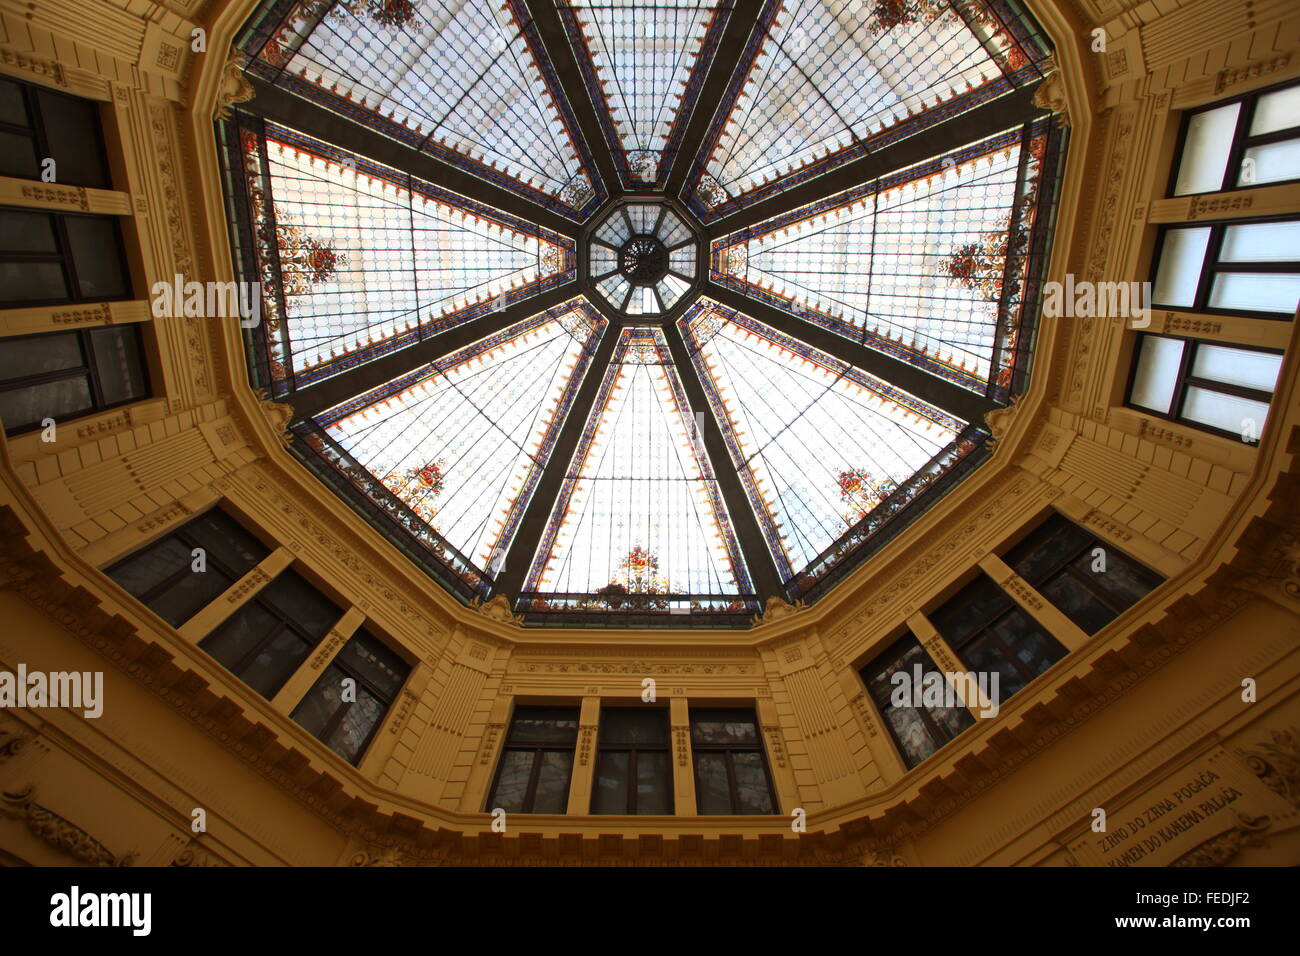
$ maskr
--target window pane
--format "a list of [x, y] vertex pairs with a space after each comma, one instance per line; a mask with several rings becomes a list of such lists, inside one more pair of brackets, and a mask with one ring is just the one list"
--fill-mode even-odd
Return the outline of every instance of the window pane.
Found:
[[592, 812], [600, 814], [624, 814], [628, 812], [628, 785], [629, 753], [625, 751], [607, 751], [601, 753], [597, 761], [595, 785], [593, 796]]
[[168, 536], [144, 548], [108, 570], [107, 575], [130, 594], [139, 597], [180, 570], [190, 566], [191, 554], [190, 548], [173, 536]]
[[497, 784], [492, 798], [489, 802], [489, 810], [500, 808], [510, 812], [523, 812], [526, 792], [532, 769], [535, 754], [531, 751], [515, 751], [507, 750], [504, 754]]
[[1237, 185], [1256, 185], [1300, 178], [1300, 138], [1251, 147], [1244, 152], [1243, 159], [1238, 175]]
[[0, 302], [11, 303], [54, 301], [66, 300], [69, 296], [68, 289], [61, 264], [57, 262], [0, 262]]
[[891, 708], [883, 712], [883, 716], [890, 726], [898, 746], [902, 752], [906, 764], [909, 768], [917, 765], [937, 750], [945, 741], [938, 740], [922, 719], [918, 711], [913, 708]]
[[0, 353], [0, 381], [15, 379], [42, 373], [81, 367], [85, 364], [78, 335], [72, 332], [53, 335], [40, 335], [5, 338]]
[[667, 745], [668, 741], [667, 711], [659, 708], [612, 707], [603, 709], [601, 715], [600, 738], [602, 744], [654, 745], [658, 744]]
[[1148, 594], [1162, 579], [1153, 572], [1149, 571], [1122, 553], [1108, 547], [1105, 551], [1105, 570], [1101, 572], [1091, 572], [1091, 555], [1081, 557], [1075, 566], [1090, 575], [1093, 583], [1107, 593], [1112, 602], [1126, 609]]
[[1000, 587], [984, 574], [979, 574], [974, 580], [946, 603], [929, 616], [936, 629], [955, 647], [989, 621], [1013, 606], [1013, 602]]
[[1249, 132], [1253, 136], [1289, 128], [1300, 125], [1300, 85], [1294, 85], [1261, 96], [1257, 101]]
[[244, 605], [215, 631], [200, 643], [200, 647], [228, 669], [232, 669], [275, 628], [281, 625], [278, 619], [254, 601]]
[[638, 814], [668, 815], [673, 812], [672, 780], [670, 755], [665, 752], [640, 752], [637, 756], [637, 799], [636, 808]]
[[269, 699], [280, 689], [310, 652], [311, 646], [289, 629], [284, 628], [244, 666], [239, 675], [249, 686]]
[[1272, 392], [1276, 384], [1283, 356], [1279, 354], [1202, 343], [1197, 348], [1192, 368], [1192, 375], [1199, 378]]
[[766, 770], [760, 753], [753, 752], [732, 752], [736, 780], [738, 805], [736, 809], [741, 813], [767, 814], [775, 812]]
[[[203, 572], [189, 571], [181, 576], [165, 591], [152, 598], [148, 603], [152, 610], [169, 623], [177, 627], [184, 623], [226, 591], [235, 581], [217, 569], [210, 566]], [[187, 567], [190, 562], [190, 551], [186, 549], [185, 559]]]
[[702, 814], [728, 814], [732, 812], [731, 800], [726, 763], [726, 754], [719, 752], [695, 753], [695, 761], [697, 788], [697, 809]]
[[317, 638], [324, 636], [338, 621], [343, 612], [314, 587], [294, 571], [285, 571], [260, 592], [259, 598], [274, 606], [286, 620], [294, 622], [297, 627]]
[[9, 80], [0, 80], [0, 122], [8, 123], [20, 126], [29, 126], [26, 107], [24, 101], [22, 87], [18, 84]]
[[39, 177], [40, 167], [36, 154], [35, 144], [32, 136], [7, 132], [0, 132], [0, 175], [33, 179]]
[[1251, 311], [1265, 311], [1294, 314], [1300, 299], [1300, 274], [1240, 273], [1217, 273], [1213, 282], [1210, 300], [1210, 307], [1222, 309], [1241, 309]]
[[90, 332], [95, 360], [105, 405], [113, 405], [144, 396], [146, 392], [146, 375], [139, 345], [138, 332], [133, 326], [120, 326], [93, 330]]
[[373, 734], [387, 711], [387, 705], [364, 688], [358, 688], [355, 702], [351, 703], [333, 732], [323, 742], [351, 763], [356, 764], [362, 756]]
[[388, 701], [392, 701], [409, 674], [410, 666], [378, 639], [363, 629], [359, 629], [339, 653], [336, 659], [340, 664], [369, 683]]
[[126, 296], [128, 287], [119, 247], [116, 225], [111, 219], [99, 217], [67, 216], [65, 220], [73, 263], [76, 272], [79, 296], [86, 299], [102, 299]]
[[546, 751], [541, 756], [542, 763], [532, 807], [532, 812], [561, 814], [566, 811], [573, 756], [571, 752]]
[[38, 425], [47, 417], [58, 419], [75, 417], [90, 410], [93, 406], [87, 381], [82, 375], [72, 378], [0, 392], [0, 420], [9, 432]]
[[1235, 225], [1227, 227], [1219, 256], [1219, 262], [1280, 262], [1300, 260], [1300, 220]]
[[509, 744], [573, 745], [576, 741], [579, 717], [577, 708], [517, 707], [512, 722], [509, 737]]
[[1069, 573], [1062, 573], [1042, 585], [1039, 591], [1087, 634], [1094, 634], [1116, 617], [1116, 613], [1105, 605]]
[[1260, 434], [1267, 416], [1268, 404], [1208, 390], [1198, 387], [1190, 387], [1182, 409], [1182, 416], [1191, 421], [1217, 428], [1234, 434], [1256, 436]]
[[1054, 570], [1085, 548], [1094, 540], [1092, 536], [1067, 519], [1058, 514], [1048, 519], [1004, 557], [1005, 562], [1029, 583], [1036, 584], [1044, 574]]
[[0, 211], [0, 251], [43, 253], [57, 253], [57, 248], [52, 218], [49, 214], [5, 209]]
[[1186, 343], [1181, 340], [1151, 335], [1142, 336], [1130, 398], [1130, 403], [1165, 414], [1170, 413], [1177, 381], [1177, 377]]
[[728, 745], [754, 744], [758, 742], [758, 737], [755, 719], [752, 711], [720, 710], [703, 710], [691, 712], [692, 739], [697, 744]]
[[51, 157], [57, 161], [57, 178], [60, 183], [106, 189], [110, 186], [100, 145], [100, 124], [97, 106], [91, 102], [57, 94], [40, 89], [36, 93]]
[[1174, 193], [1179, 195], [1220, 190], [1241, 104], [1236, 103], [1195, 114], [1189, 119], [1187, 132]]
[[1188, 307], [1193, 306], [1211, 230], [1207, 227], [1168, 230], [1165, 234], [1153, 291], [1154, 301], [1162, 305]]
[[344, 704], [342, 697], [343, 680], [347, 677], [347, 673], [332, 664], [325, 671], [293, 711], [291, 717], [313, 735], [319, 739], [337, 712]]
[[193, 540], [197, 546], [205, 548], [209, 559], [217, 561], [237, 576], [241, 576], [249, 571], [270, 553], [269, 549], [259, 540], [226, 514], [218, 509], [212, 509], [188, 523], [183, 530], [186, 536]]

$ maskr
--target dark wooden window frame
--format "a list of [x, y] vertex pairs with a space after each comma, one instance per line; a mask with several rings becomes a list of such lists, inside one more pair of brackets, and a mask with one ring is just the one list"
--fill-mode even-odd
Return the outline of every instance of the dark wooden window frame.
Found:
[[[1229, 431], [1184, 417], [1182, 413], [1190, 388], [1197, 387], [1222, 394], [1259, 401], [1271, 407], [1274, 393], [1197, 377], [1191, 374], [1196, 352], [1202, 344], [1277, 355], [1284, 354], [1280, 350], [1156, 333], [1141, 332], [1134, 349], [1125, 392], [1125, 406], [1148, 415], [1247, 444], [1241, 433]], [[1146, 337], [1158, 337], [1178, 340], [1186, 343], [1174, 384], [1174, 390], [1169, 412], [1161, 412], [1135, 403], [1131, 398], [1142, 350], [1142, 344]]]
[[[57, 250], [53, 252], [34, 252], [0, 251], [0, 261], [40, 263], [51, 262], [60, 264], [68, 291], [68, 296], [39, 300], [0, 300], [0, 308], [31, 308], [47, 306], [96, 302], [127, 301], [133, 297], [133, 284], [129, 262], [118, 215], [93, 213], [75, 213], [40, 207], [26, 207], [3, 205], [0, 210], [27, 214], [46, 215], [52, 217]], [[124, 293], [114, 296], [85, 297], [81, 295], [71, 243], [67, 228], [67, 220], [73, 218], [106, 220], [112, 224], [113, 241], [121, 267]]]
[[[505, 769], [507, 754], [513, 752], [529, 752], [533, 754], [529, 778], [525, 791], [522, 809], [512, 812], [521, 813], [532, 813], [542, 765], [542, 754], [549, 752], [568, 753], [576, 759], [577, 738], [580, 733], [580, 707], [542, 705], [536, 706], [526, 705], [515, 710], [506, 733], [506, 741], [502, 748], [488, 796], [487, 813], [493, 810], [502, 773]], [[553, 716], [562, 711], [571, 713], [576, 724], [573, 741], [567, 744], [553, 743], [510, 744], [514, 721], [520, 709], [553, 711]], [[572, 764], [570, 770], [570, 785], [572, 781]], [[566, 793], [566, 809], [566, 813], [568, 796]]]
[[[700, 789], [696, 756], [702, 753], [722, 753], [725, 759], [731, 808], [730, 814], [709, 813], [700, 815], [742, 815], [763, 816], [780, 814], [780, 805], [763, 739], [762, 728], [755, 708], [713, 707], [692, 709], [689, 716], [691, 744], [691, 760], [697, 795]], [[757, 744], [723, 743], [700, 743], [695, 740], [694, 725], [697, 713], [706, 713], [720, 711], [744, 712], [752, 716]], [[736, 781], [734, 753], [756, 753], [760, 756], [770, 800], [774, 809], [772, 814], [748, 814], [737, 808], [739, 804], [739, 795]]]
[[[103, 117], [97, 101], [74, 96], [46, 87], [28, 83], [11, 76], [4, 76], [3, 79], [13, 83], [20, 88], [27, 114], [31, 120], [30, 128], [0, 121], [0, 132], [31, 138], [34, 142], [39, 165], [41, 159], [51, 157], [52, 153], [46, 132], [44, 116], [37, 93], [85, 103], [94, 106], [97, 120], [93, 132], [103, 163], [101, 170], [103, 177], [100, 183], [87, 183], [56, 179], [56, 184], [79, 186], [89, 188], [112, 189], [113, 179], [103, 127]], [[32, 181], [41, 181], [38, 176]]]
[[[382, 690], [342, 659], [343, 647], [324, 668], [320, 680], [334, 667], [356, 681], [359, 688], [363, 688], [384, 705], [383, 713], [371, 728], [358, 752], [355, 762], [359, 764], [382, 725], [410, 675], [409, 664], [406, 677], [392, 694]], [[331, 736], [357, 702], [348, 700], [339, 707], [316, 737], [323, 742]], [[365, 634], [391, 651], [391, 646], [366, 629]], [[362, 630], [358, 628], [343, 646], [358, 638]], [[315, 681], [308, 691], [308, 696], [316, 685]], [[295, 705], [295, 709], [303, 703], [301, 699]]]
[[[197, 515], [183, 525], [125, 556], [103, 570], [106, 575], [111, 575], [113, 571], [133, 560], [146, 551], [160, 545], [169, 539], [176, 539], [192, 551], [196, 548], [204, 548], [205, 561], [230, 579], [233, 586], [248, 571], [237, 572], [212, 551], [209, 546], [192, 533], [192, 525], [204, 515]], [[180, 580], [192, 572], [191, 565], [187, 564], [155, 584], [136, 599], [150, 608], [154, 600], [171, 589]], [[220, 509], [215, 509], [231, 522], [240, 523]]]
[[[1150, 585], [1149, 592], [1165, 582], [1163, 577], [1118, 548], [1097, 538], [1076, 523], [1069, 522], [1089, 537], [1089, 541], [1031, 578], [1025, 577], [1026, 582], [1041, 593], [1043, 587], [1065, 575], [1083, 586], [1085, 591], [1108, 609], [1114, 612], [1116, 617], [1126, 612], [1132, 605], [1123, 606], [1108, 592], [1098, 586], [1095, 575], [1086, 574], [1073, 566], [1073, 561], [1097, 548], [1120, 553]], [[1070, 520], [1056, 511], [1013, 547], [1018, 547], [1058, 518], [1065, 521]], [[1052, 603], [1044, 594], [1044, 599]]]
[[[112, 403], [105, 403], [99, 370], [95, 360], [92, 331], [106, 327], [101, 325], [73, 330], [44, 332], [27, 335], [0, 338], [0, 348], [6, 339], [51, 337], [76, 334], [84, 363], [80, 366], [29, 375], [0, 382], [0, 391], [16, 391], [58, 381], [83, 377], [87, 379], [91, 398], [91, 407], [66, 415], [53, 416], [55, 422], [60, 423], [145, 400], [152, 392], [148, 362], [141, 331], [137, 323], [129, 323], [132, 340], [139, 354], [139, 363], [142, 374], [143, 394]], [[38, 430], [42, 427], [40, 422], [13, 429], [5, 429], [7, 435], [14, 436]]]
[[[628, 805], [623, 815], [638, 815], [637, 805], [637, 758], [640, 753], [662, 753], [668, 757], [668, 792], [671, 807], [666, 814], [674, 814], [675, 802], [673, 788], [673, 768], [671, 758], [671, 725], [668, 712], [664, 707], [646, 708], [662, 717], [665, 734], [663, 744], [631, 743], [608, 740], [604, 717], [610, 708], [603, 708], [601, 714], [601, 724], [598, 737], [595, 767], [598, 774], [601, 756], [607, 753], [627, 753], [629, 757], [627, 770], [628, 782]], [[595, 804], [597, 795], [594, 782], [591, 797], [591, 814], [596, 815], [618, 815], [611, 811], [596, 811]], [[636, 710], [635, 705], [619, 709]]]
[[[1008, 616], [1018, 613], [1024, 615], [1051, 641], [1065, 651], [1064, 645], [1047, 628], [1040, 624], [1003, 588], [981, 570], [977, 575], [960, 587], [955, 595], [939, 605], [931, 614], [948, 605], [967, 587], [982, 577], [993, 584], [1008, 600], [1007, 606], [980, 622], [972, 632], [961, 639], [959, 643], [951, 641], [948, 636], [939, 631], [963, 665], [968, 667], [962, 650], [982, 638], [986, 638], [998, 648], [1007, 664], [1021, 677], [1026, 687], [1042, 674], [1029, 671], [1020, 659], [1014, 647], [1009, 647], [991, 628]], [[1058, 657], [1058, 661], [1067, 655], [1063, 653]]]
[[[915, 642], [926, 656], [935, 672], [941, 673], [918, 636], [908, 630], [868, 663], [858, 669], [858, 675], [864, 686], [867, 698], [878, 712], [900, 756], [909, 769], [920, 764], [911, 764], [906, 751], [880, 701], [874, 699], [870, 683], [878, 676], [890, 671], [896, 671], [899, 661], [911, 648], [905, 646], [909, 640]], [[935, 743], [935, 753], [954, 740], [968, 727], [954, 734], [933, 718], [927, 706], [916, 706], [909, 709], [914, 710], [931, 736], [931, 740]]]
[[1219, 273], [1276, 273], [1285, 274], [1300, 273], [1300, 255], [1291, 260], [1271, 262], [1219, 262], [1227, 229], [1232, 226], [1256, 225], [1277, 222], [1300, 221], [1293, 213], [1273, 216], [1210, 222], [1195, 221], [1162, 224], [1159, 229], [1149, 277], [1153, 290], [1163, 254], [1166, 237], [1172, 231], [1209, 228], [1210, 234], [1201, 266], [1195, 296], [1191, 305], [1172, 305], [1152, 300], [1152, 307], [1161, 309], [1219, 315], [1228, 315], [1277, 321], [1291, 321], [1295, 311], [1287, 312], [1210, 307], [1209, 303], [1215, 276]]
[[[1229, 179], [1235, 180], [1235, 172], [1239, 170], [1246, 151], [1252, 147], [1300, 137], [1300, 124], [1270, 133], [1251, 136], [1247, 132], [1252, 124], [1258, 100], [1268, 94], [1299, 84], [1293, 80], [1218, 101], [1183, 112], [1178, 138], [1166, 193], [1168, 198], [1180, 198], [1217, 192], [1237, 191], [1300, 182], [1300, 178], [1264, 183], [1230, 184]], [[1219, 188], [1198, 193], [1175, 194], [1175, 190], [1184, 155], [1191, 121], [1196, 115], [1234, 104], [1241, 103], [1242, 107], [1238, 113], [1232, 144]]]

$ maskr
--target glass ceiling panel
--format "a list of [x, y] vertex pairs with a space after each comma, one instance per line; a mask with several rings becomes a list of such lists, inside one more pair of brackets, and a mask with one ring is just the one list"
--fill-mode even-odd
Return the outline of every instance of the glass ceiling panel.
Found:
[[865, 372], [708, 299], [700, 299], [678, 322], [730, 453], [783, 579], [789, 581], [880, 505], [891, 494], [955, 442], [967, 424]]
[[[752, 587], [715, 478], [661, 328], [623, 329], [524, 587], [525, 610], [633, 608], [685, 613], [704, 604], [716, 610], [744, 607], [738, 596], [752, 593]], [[719, 605], [708, 598], [737, 595], [736, 600]]]
[[712, 253], [712, 279], [795, 316], [892, 355], [981, 394], [1008, 385], [1019, 334], [1033, 228], [1039, 215], [1040, 175], [1052, 125], [1047, 119], [994, 136], [782, 215], [714, 242]]
[[1019, 3], [995, 0], [763, 0], [762, 12], [688, 177], [687, 200], [704, 221], [711, 221], [880, 149], [1040, 78], [1048, 47], [1020, 11]]
[[604, 198], [592, 160], [523, 0], [492, 2], [453, 0], [279, 0], [241, 41], [249, 72], [404, 143], [570, 217], [582, 219]]
[[264, 343], [266, 369], [273, 393], [284, 394], [574, 279], [577, 258], [572, 240], [372, 161], [273, 124], [262, 127], [245, 116], [238, 143], [251, 216], [258, 273], [262, 278], [264, 321], [257, 333]]
[[528, 319], [363, 394], [314, 418], [333, 444], [411, 510], [415, 516], [488, 579], [496, 574], [553, 448], [607, 322], [581, 299], [575, 299]]
[[625, 188], [662, 188], [709, 69], [733, 6], [732, 0], [558, 0], [557, 7], [621, 177]]

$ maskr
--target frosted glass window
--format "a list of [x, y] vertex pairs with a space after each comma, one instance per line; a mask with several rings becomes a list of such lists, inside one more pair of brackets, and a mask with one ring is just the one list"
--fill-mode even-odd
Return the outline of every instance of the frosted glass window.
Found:
[[1237, 182], [1239, 186], [1264, 184], [1300, 178], [1300, 138], [1251, 147], [1245, 151]]
[[1300, 126], [1300, 84], [1260, 96], [1257, 103], [1249, 132], [1254, 136]]
[[1300, 258], [1300, 220], [1292, 221], [1236, 225], [1227, 227], [1224, 240], [1219, 255], [1219, 262], [1268, 262], [1293, 261]]
[[1163, 305], [1189, 307], [1193, 306], [1211, 231], [1209, 227], [1168, 230], [1165, 235], [1160, 257], [1160, 263], [1154, 286], [1154, 301]]
[[1192, 371], [1194, 377], [1271, 392], [1275, 386], [1280, 369], [1282, 356], [1280, 354], [1254, 351], [1202, 343], [1198, 347]]
[[1131, 394], [1131, 403], [1163, 413], [1170, 411], [1176, 386], [1177, 377], [1186, 343], [1181, 340], [1155, 336], [1143, 336], [1138, 363]]
[[1216, 274], [1212, 288], [1209, 305], [1215, 309], [1280, 312], [1294, 313], [1300, 300], [1300, 274], [1283, 274], [1250, 272], [1244, 273], [1226, 272]]
[[1254, 436], [1262, 429], [1268, 410], [1267, 403], [1192, 386], [1188, 390], [1183, 409], [1183, 416], [1188, 420], [1230, 432]]
[[1174, 195], [1218, 191], [1221, 187], [1232, 144], [1241, 103], [1234, 103], [1223, 107], [1195, 114], [1189, 119]]

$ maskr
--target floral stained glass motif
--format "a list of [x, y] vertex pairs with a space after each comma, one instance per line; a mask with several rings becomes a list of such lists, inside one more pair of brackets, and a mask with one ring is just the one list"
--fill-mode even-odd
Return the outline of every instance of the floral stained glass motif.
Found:
[[923, 368], [982, 395], [1009, 375], [1008, 361], [1020, 330], [1029, 233], [1033, 226], [1048, 124], [1044, 122], [994, 136], [769, 220], [713, 243], [712, 278], [795, 316]]
[[573, 279], [576, 257], [570, 240], [417, 179], [285, 129], [268, 124], [264, 136], [251, 129], [243, 129], [241, 147], [254, 223], [260, 237], [279, 236], [274, 248], [264, 240], [257, 245], [265, 290], [279, 290], [263, 297], [266, 353], [273, 387], [279, 394], [303, 386]]
[[420, 150], [577, 220], [600, 199], [591, 160], [523, 0], [495, 3], [442, 0], [280, 0], [242, 41], [250, 72]]
[[733, 5], [732, 0], [561, 0], [557, 7], [613, 153], [624, 187], [632, 189], [661, 188], [697, 99]]
[[678, 322], [735, 465], [784, 581], [800, 572], [870, 512], [900, 484], [906, 481], [956, 440], [965, 423], [863, 371], [782, 334], [742, 314], [702, 298]]
[[719, 488], [661, 329], [632, 327], [623, 329], [523, 590], [536, 608], [609, 608], [630, 607], [688, 612], [702, 604], [719, 607], [710, 597], [736, 596], [736, 608], [752, 588]]
[[487, 577], [495, 575], [513, 537], [607, 323], [582, 300], [573, 300], [529, 319], [361, 395], [315, 419], [327, 436]]
[[687, 201], [706, 222], [715, 219], [880, 149], [1040, 78], [1048, 47], [1003, 0], [764, 0], [758, 23], [715, 117], [688, 181]]

